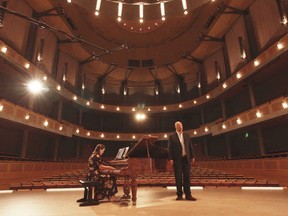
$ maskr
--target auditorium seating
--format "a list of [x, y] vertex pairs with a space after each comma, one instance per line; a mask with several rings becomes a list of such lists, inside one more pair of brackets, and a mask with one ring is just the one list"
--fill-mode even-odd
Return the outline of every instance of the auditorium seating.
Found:
[[[208, 187], [206, 186], [221, 187], [230, 187], [253, 186], [279, 186], [278, 182], [259, 179], [251, 177], [246, 177], [242, 175], [238, 175], [231, 173], [224, 172], [219, 170], [205, 168], [195, 167], [192, 169], [191, 182], [191, 186], [201, 186]], [[81, 170], [73, 171], [64, 173], [60, 175], [54, 175], [49, 177], [45, 177], [40, 179], [35, 179], [30, 182], [23, 182], [15, 184], [10, 184], [10, 189], [15, 190], [20, 190], [27, 189], [25, 190], [56, 188], [70, 188], [81, 187], [79, 180], [84, 180], [86, 175], [86, 168]], [[148, 172], [138, 176], [138, 186], [160, 186], [164, 187], [169, 186], [175, 186], [175, 181], [174, 176], [172, 172], [162, 172], [152, 173], [152, 174]], [[117, 179], [117, 183], [120, 187], [124, 183], [124, 179], [120, 177]]]

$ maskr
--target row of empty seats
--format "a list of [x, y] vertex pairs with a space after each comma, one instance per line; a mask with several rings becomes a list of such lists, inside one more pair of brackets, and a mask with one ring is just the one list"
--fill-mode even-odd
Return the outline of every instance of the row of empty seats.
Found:
[[[256, 186], [278, 186], [280, 185], [276, 182], [265, 180], [260, 180], [255, 178], [238, 175], [231, 173], [222, 172], [218, 170], [209, 169], [205, 168], [197, 168], [199, 167], [193, 169], [191, 177], [191, 186], [203, 186], [226, 187]], [[60, 188], [70, 188], [81, 187], [79, 180], [84, 180], [86, 175], [86, 170], [84, 169], [57, 175], [36, 179], [30, 182], [21, 182], [14, 184], [9, 185], [11, 190], [17, 190], [30, 189], [28, 190], [37, 189]], [[175, 181], [173, 173], [169, 172], [164, 172], [150, 173], [146, 172], [138, 176], [137, 181], [138, 186], [175, 186]], [[118, 186], [123, 185], [124, 179], [118, 176], [117, 181]]]

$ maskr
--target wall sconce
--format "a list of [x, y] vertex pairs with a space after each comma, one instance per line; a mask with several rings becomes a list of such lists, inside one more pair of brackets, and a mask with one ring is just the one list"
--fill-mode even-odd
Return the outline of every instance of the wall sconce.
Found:
[[102, 94], [104, 95], [106, 93], [105, 82], [103, 80], [102, 84], [101, 89]]
[[216, 79], [219, 80], [221, 79], [221, 69], [219, 64], [218, 61], [215, 61], [215, 65]]
[[177, 82], [176, 85], [176, 91], [179, 95], [181, 92], [181, 90], [179, 82]]
[[241, 59], [246, 59], [246, 53], [243, 42], [243, 38], [240, 36], [239, 35], [238, 40], [240, 48], [240, 55]]
[[67, 62], [63, 65], [62, 72], [63, 77], [62, 78], [62, 79], [64, 83], [67, 79], [68, 67], [68, 63]]
[[[3, 10], [1, 10], [0, 13], [0, 27], [1, 29], [4, 25], [4, 16], [5, 14]], [[1, 6], [5, 8], [6, 8], [7, 4], [7, 1], [2, 1], [2, 2]]]
[[154, 89], [155, 95], [159, 95], [159, 91], [160, 81], [156, 80], [155, 83], [155, 88]]
[[40, 46], [39, 51], [37, 57], [37, 59], [40, 63], [43, 59], [44, 44], [45, 40], [43, 39], [41, 39], [40, 42]]
[[83, 74], [82, 83], [81, 87], [83, 91], [84, 89], [85, 91], [85, 88], [86, 76], [87, 75]]
[[277, 4], [279, 12], [280, 18], [280, 22], [281, 24], [286, 26], [287, 22], [288, 22], [286, 13], [285, 12], [286, 8], [284, 4], [283, 6], [283, 1], [281, 0], [277, 0]]
[[128, 93], [128, 91], [127, 80], [126, 80], [122, 82], [123, 94], [125, 97]]
[[286, 100], [287, 99], [283, 99], [282, 104], [283, 109], [287, 109], [288, 108], [288, 104]]

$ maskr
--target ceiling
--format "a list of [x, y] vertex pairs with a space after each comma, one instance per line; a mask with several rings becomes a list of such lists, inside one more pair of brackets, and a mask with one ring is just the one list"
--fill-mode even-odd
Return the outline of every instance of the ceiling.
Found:
[[[67, 0], [25, 0], [38, 14], [42, 14], [41, 19], [49, 25], [66, 33], [64, 34], [56, 32], [59, 42], [59, 49], [80, 61], [80, 73], [85, 75], [88, 83], [94, 84], [104, 80], [106, 85], [117, 90], [125, 81], [130, 88], [154, 88], [156, 81], [171, 88], [175, 81], [183, 80], [188, 85], [192, 86], [197, 84], [197, 78], [201, 61], [223, 47], [224, 41], [214, 39], [222, 39], [227, 31], [239, 17], [238, 13], [224, 14], [223, 12], [236, 8], [242, 10], [247, 8], [254, 0], [226, 0], [222, 1], [200, 0], [187, 0], [188, 15], [184, 15], [181, 0], [166, 0], [165, 9], [166, 20], [162, 22], [161, 17], [159, 0], [144, 0], [144, 23], [139, 23], [139, 5], [133, 1], [123, 0], [122, 22], [117, 21], [118, 1], [108, 0], [103, 0], [99, 12], [99, 16], [95, 15], [96, 0], [72, 0], [72, 3], [67, 3]], [[60, 16], [50, 16], [46, 13], [53, 8], [57, 8], [56, 12]], [[207, 40], [207, 36], [212, 37]]]

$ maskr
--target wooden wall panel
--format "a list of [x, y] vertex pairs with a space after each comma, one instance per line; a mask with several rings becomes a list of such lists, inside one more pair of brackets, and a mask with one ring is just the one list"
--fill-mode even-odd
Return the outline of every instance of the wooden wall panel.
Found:
[[287, 29], [280, 23], [280, 18], [279, 11], [277, 5], [276, 0], [275, 1], [269, 0], [271, 1], [265, 1], [265, 4], [263, 4], [263, 0], [257, 0], [250, 6], [250, 11], [252, 19], [255, 28], [256, 36], [258, 41], [258, 45], [262, 51], [268, 43], [272, 40], [279, 37], [281, 35], [286, 31], [287, 33]]
[[78, 76], [78, 72], [79, 64], [75, 59], [64, 53], [60, 51], [59, 56], [57, 72], [57, 80], [62, 81], [63, 75], [63, 69], [66, 62], [68, 65], [67, 73], [66, 82], [69, 82], [72, 86], [76, 86], [76, 81]]
[[[56, 36], [50, 31], [44, 29], [38, 28], [35, 42], [34, 59], [34, 64], [39, 66], [41, 70], [48, 74], [52, 74], [52, 68], [53, 68], [55, 53], [56, 55], [57, 40]], [[39, 63], [38, 64], [37, 56], [40, 49], [40, 44], [41, 39], [44, 39], [43, 56], [43, 60]]]
[[[14, 15], [8, 14], [6, 13], [4, 17], [4, 22], [3, 20], [4, 25], [0, 30], [0, 38], [7, 42], [10, 46], [17, 50], [19, 53], [23, 54], [25, 53], [26, 43], [28, 35], [30, 23]], [[13, 11], [15, 11], [24, 15], [31, 17], [32, 13], [32, 9], [24, 2], [26, 1], [13, 0], [9, 0], [7, 6], [7, 8]]]
[[243, 47], [245, 50], [247, 55], [246, 59], [249, 59], [250, 57], [249, 49], [249, 45], [245, 27], [244, 19], [242, 15], [231, 28], [227, 33], [225, 36], [226, 46], [227, 44], [227, 50], [229, 58], [229, 62], [232, 75], [236, 70], [237, 66], [245, 61], [246, 60], [241, 59], [241, 55], [239, 41], [238, 37], [242, 37], [243, 39]]
[[205, 58], [204, 64], [204, 68], [206, 73], [206, 77], [207, 83], [208, 85], [212, 83], [217, 80], [216, 78], [217, 72], [216, 74], [215, 61], [217, 61], [220, 67], [220, 74], [222, 78], [220, 79], [225, 79], [226, 76], [224, 60], [223, 49], [221, 49], [215, 53], [206, 59]]

